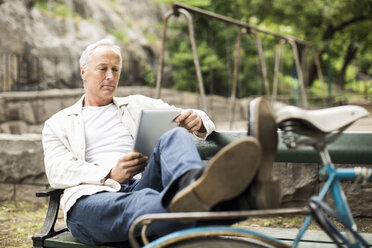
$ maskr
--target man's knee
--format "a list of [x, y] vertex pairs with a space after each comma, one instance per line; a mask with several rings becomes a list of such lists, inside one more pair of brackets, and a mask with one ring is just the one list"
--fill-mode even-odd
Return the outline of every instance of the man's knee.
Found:
[[190, 134], [185, 128], [181, 127], [177, 127], [168, 131], [162, 135], [161, 139], [175, 139], [173, 138], [180, 139], [180, 138], [184, 139], [185, 137], [190, 138], [191, 138], [191, 136]]
[[177, 127], [172, 129], [165, 133], [169, 133], [171, 135], [190, 135], [189, 131], [186, 130], [188, 129], [181, 127]]

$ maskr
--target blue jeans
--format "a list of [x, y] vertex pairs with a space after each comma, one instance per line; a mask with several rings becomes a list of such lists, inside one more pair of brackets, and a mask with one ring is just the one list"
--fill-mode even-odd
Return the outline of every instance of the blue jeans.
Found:
[[[121, 191], [117, 192], [101, 192], [93, 195], [81, 197], [68, 212], [67, 221], [67, 225], [74, 237], [80, 241], [87, 244], [95, 245], [113, 242], [120, 242], [128, 240], [128, 231], [131, 224], [138, 217], [150, 213], [164, 213], [169, 212], [162, 203], [162, 199], [169, 189], [173, 182], [186, 172], [192, 169], [205, 167], [190, 134], [185, 128], [175, 128], [162, 136], [159, 140], [151, 156], [141, 179], [136, 180], [132, 180], [128, 183], [122, 185]], [[161, 235], [185, 227], [178, 223], [166, 222], [152, 224], [148, 230], [149, 235]]]

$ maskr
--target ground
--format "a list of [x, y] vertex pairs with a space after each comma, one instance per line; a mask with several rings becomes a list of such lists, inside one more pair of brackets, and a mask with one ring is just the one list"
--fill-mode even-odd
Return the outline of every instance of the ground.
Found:
[[47, 206], [43, 204], [35, 204], [23, 202], [18, 202], [17, 206], [12, 202], [4, 202], [0, 204], [0, 247], [32, 247], [31, 236], [35, 233], [41, 228], [42, 224], [47, 208]]
[[[47, 204], [37, 204], [25, 202], [18, 202], [15, 206], [14, 202], [2, 202], [0, 205], [0, 247], [4, 248], [17, 247], [21, 247], [28, 248], [32, 246], [31, 236], [37, 232], [41, 228], [47, 209]], [[242, 225], [253, 226], [274, 227], [289, 228], [300, 227], [303, 217], [276, 217], [274, 218], [251, 218], [238, 224]], [[357, 218], [356, 221], [360, 232], [372, 233], [372, 218]], [[57, 222], [58, 226], [64, 224], [61, 216]], [[316, 225], [312, 225], [311, 229], [317, 229]]]

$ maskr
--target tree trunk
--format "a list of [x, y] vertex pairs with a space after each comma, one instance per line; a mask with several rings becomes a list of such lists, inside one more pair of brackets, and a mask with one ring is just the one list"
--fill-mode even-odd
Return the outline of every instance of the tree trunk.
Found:
[[308, 77], [307, 82], [308, 82], [307, 84], [310, 88], [313, 85], [314, 81], [318, 76], [317, 72], [316, 65], [313, 59], [312, 59], [309, 66], [308, 73]]
[[338, 75], [336, 83], [341, 89], [344, 89], [345, 83], [345, 76], [347, 68], [356, 56], [358, 49], [358, 44], [352, 41], [351, 41], [349, 45], [348, 46], [347, 51], [345, 55], [343, 65]]

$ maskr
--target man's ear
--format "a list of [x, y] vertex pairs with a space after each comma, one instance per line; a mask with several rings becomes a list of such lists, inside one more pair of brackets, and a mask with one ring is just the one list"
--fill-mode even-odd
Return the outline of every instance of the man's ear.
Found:
[[81, 65], [80, 67], [80, 71], [81, 77], [84, 82], [86, 81], [86, 74], [85, 70]]

